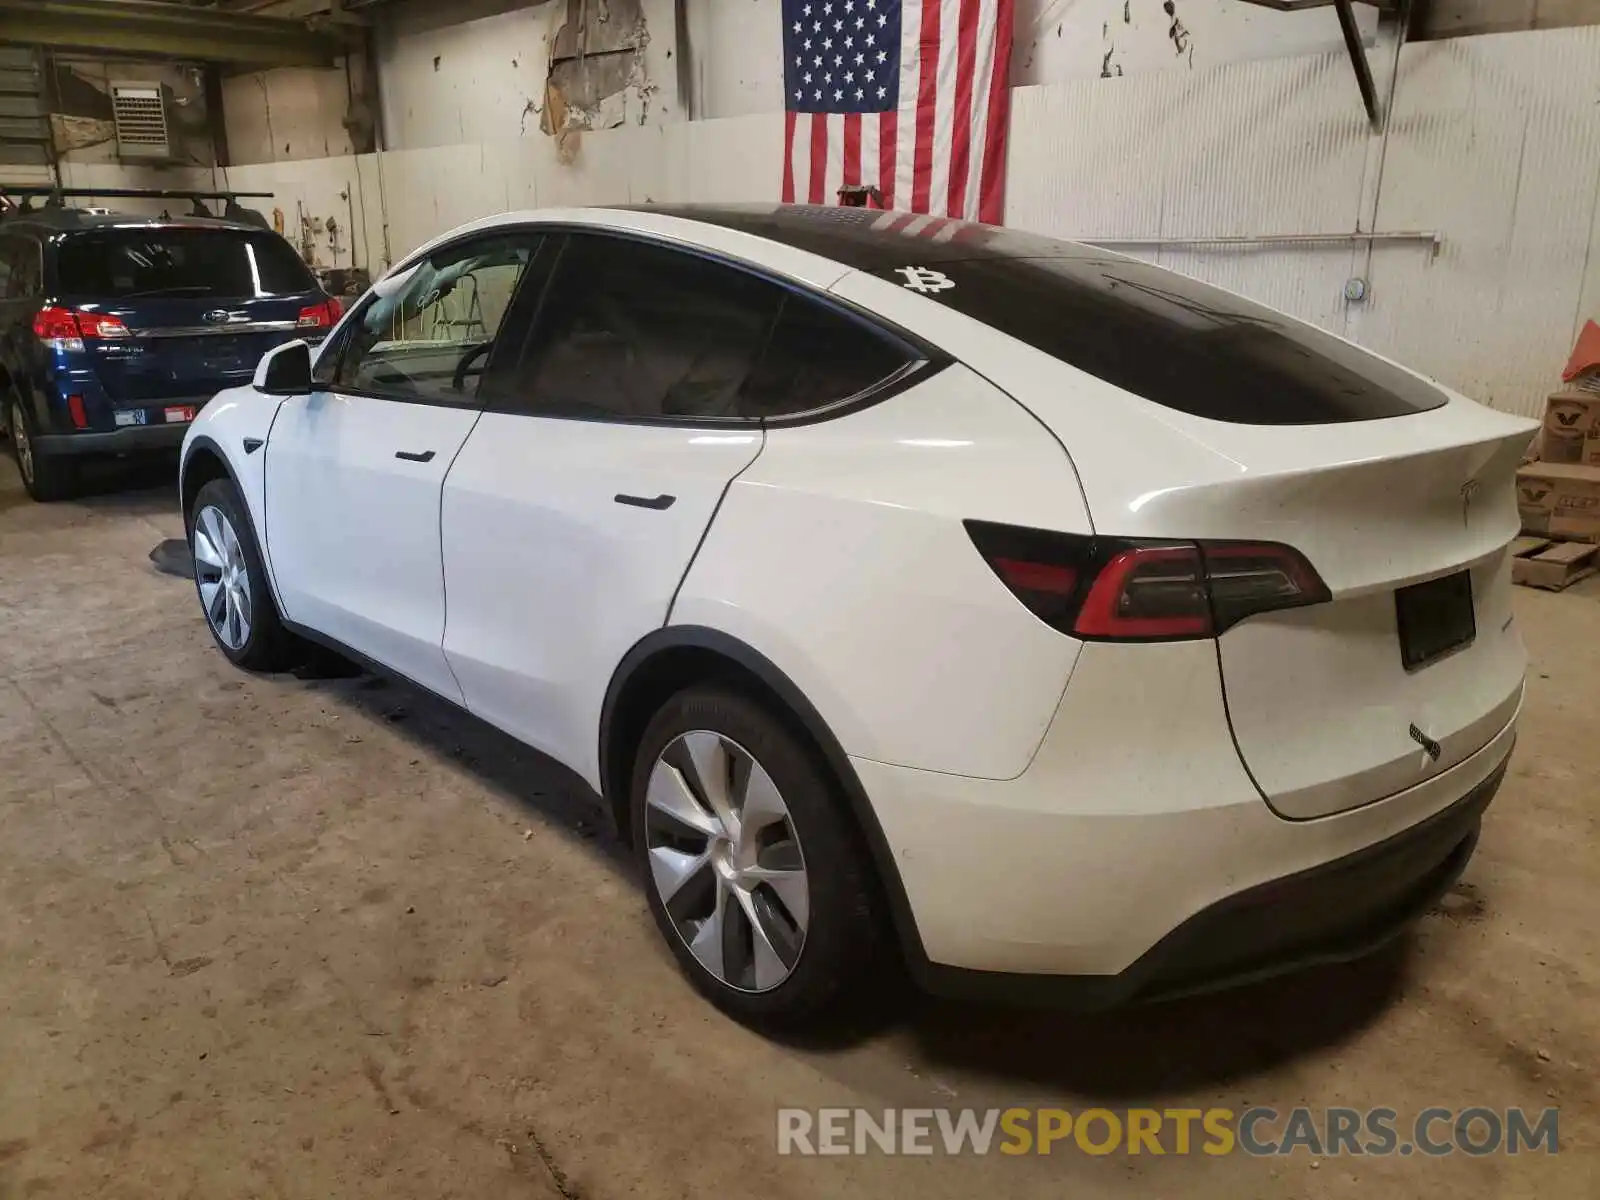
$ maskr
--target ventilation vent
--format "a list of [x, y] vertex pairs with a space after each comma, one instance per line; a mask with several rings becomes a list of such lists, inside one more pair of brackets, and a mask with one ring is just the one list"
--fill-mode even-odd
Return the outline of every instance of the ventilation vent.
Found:
[[171, 158], [165, 94], [161, 85], [140, 83], [112, 83], [111, 90], [119, 158], [145, 160]]

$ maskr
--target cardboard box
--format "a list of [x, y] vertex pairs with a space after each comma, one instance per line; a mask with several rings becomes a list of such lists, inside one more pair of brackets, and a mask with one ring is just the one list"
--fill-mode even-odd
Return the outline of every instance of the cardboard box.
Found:
[[1539, 462], [1522, 466], [1517, 472], [1517, 496], [1523, 529], [1528, 533], [1569, 540], [1600, 543], [1600, 466]]
[[1540, 457], [1544, 462], [1591, 465], [1600, 465], [1600, 392], [1569, 390], [1551, 395], [1547, 400], [1540, 440]]

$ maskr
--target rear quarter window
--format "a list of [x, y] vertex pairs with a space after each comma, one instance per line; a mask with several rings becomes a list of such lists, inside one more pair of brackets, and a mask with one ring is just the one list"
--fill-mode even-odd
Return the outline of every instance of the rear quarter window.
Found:
[[61, 294], [112, 300], [156, 296], [247, 298], [302, 294], [317, 290], [316, 281], [286, 241], [274, 234], [219, 229], [137, 227], [81, 232], [61, 239], [56, 248], [57, 283]]
[[878, 273], [900, 284], [920, 282], [925, 295], [1117, 387], [1171, 409], [1226, 422], [1266, 425], [1324, 424], [1397, 417], [1441, 407], [1446, 398], [1438, 388], [1323, 331], [1198, 281], [1136, 261], [1093, 257], [1007, 257], [997, 254], [977, 259], [940, 262], [935, 269], [949, 285], [935, 289], [896, 270]]

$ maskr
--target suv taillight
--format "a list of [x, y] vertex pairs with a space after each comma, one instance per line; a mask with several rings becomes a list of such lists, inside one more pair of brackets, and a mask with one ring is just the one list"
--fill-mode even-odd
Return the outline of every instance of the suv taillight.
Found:
[[1013, 594], [1040, 619], [1063, 632], [1087, 640], [1155, 641], [1213, 637], [1254, 614], [1325, 602], [1331, 594], [1307, 560], [1295, 549], [1276, 543], [1233, 541], [1154, 541], [1078, 536], [969, 520], [965, 525], [980, 554]]
[[84, 338], [121, 339], [130, 337], [130, 330], [119, 317], [85, 310], [52, 305], [41, 308], [35, 316], [32, 327], [34, 334], [51, 347], [59, 350], [82, 351]]
[[343, 309], [341, 302], [334, 298], [329, 298], [322, 303], [302, 309], [297, 322], [299, 328], [318, 329], [330, 329], [336, 324], [342, 315]]

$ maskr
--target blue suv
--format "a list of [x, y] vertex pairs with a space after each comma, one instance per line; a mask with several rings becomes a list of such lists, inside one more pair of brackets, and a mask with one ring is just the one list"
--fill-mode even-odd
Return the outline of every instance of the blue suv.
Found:
[[175, 453], [196, 414], [216, 392], [249, 381], [262, 354], [286, 340], [324, 336], [340, 317], [340, 303], [323, 293], [312, 273], [282, 236], [247, 221], [195, 217], [155, 218], [52, 206], [10, 213], [0, 220], [0, 426], [8, 430], [25, 488], [36, 501], [66, 498], [76, 491], [79, 464], [85, 456]]

